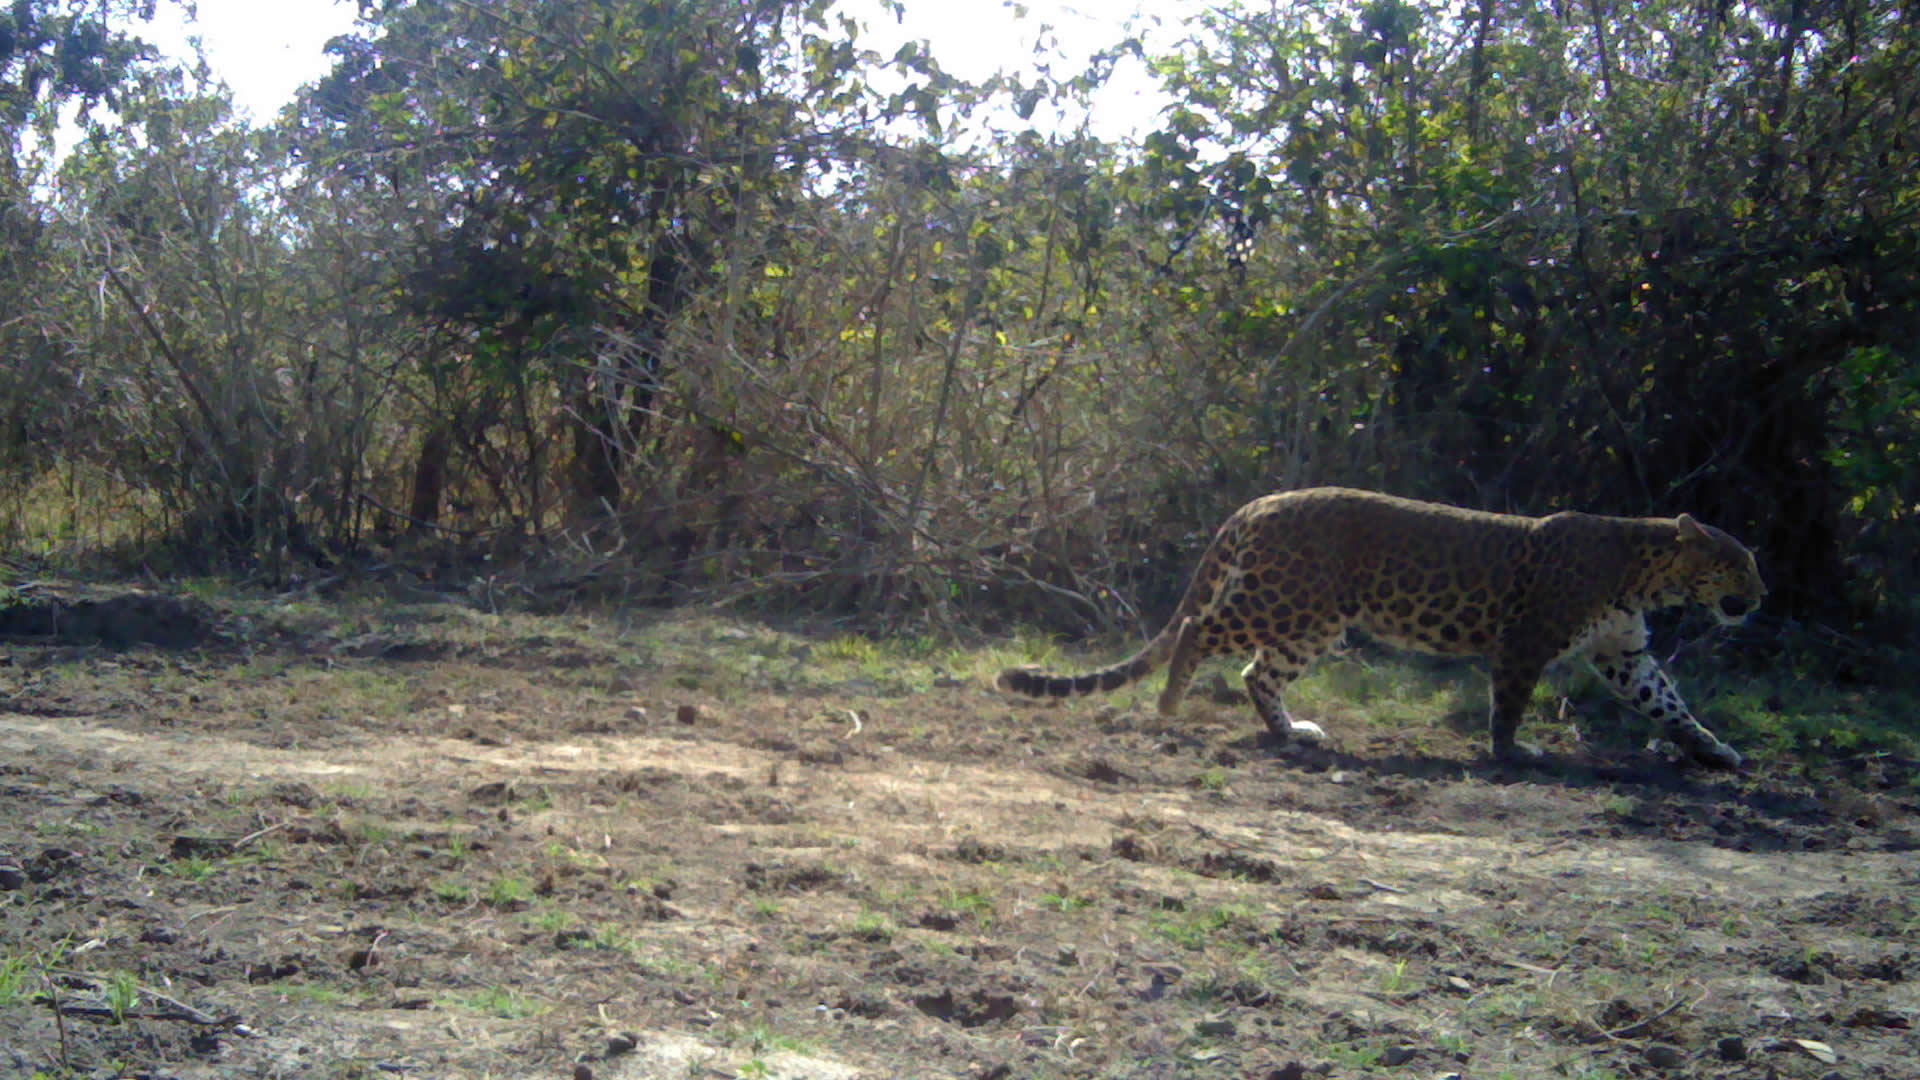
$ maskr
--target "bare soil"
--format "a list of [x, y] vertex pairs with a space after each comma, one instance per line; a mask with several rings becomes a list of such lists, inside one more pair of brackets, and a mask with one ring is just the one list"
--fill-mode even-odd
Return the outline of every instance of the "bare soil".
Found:
[[184, 649], [40, 639], [8, 645], [0, 675], [0, 1076], [299, 1077], [1425, 1077], [1886, 1077], [1920, 1076], [1920, 796], [1913, 762], [1875, 755], [1776, 762], [1746, 777], [1677, 771], [1654, 753], [1574, 741], [1570, 724], [1537, 720], [1557, 754], [1535, 769], [1486, 762], [1476, 722], [1444, 717], [1410, 728], [1325, 716], [1336, 750], [1281, 753], [1261, 742], [1247, 707], [1195, 702], [1175, 721], [1094, 699], [1064, 707], [1029, 707], [918, 660], [827, 661], [828, 641], [705, 614], [640, 623], [572, 616], [499, 618], [446, 608], [373, 616], [306, 610], [301, 633], [225, 631]]

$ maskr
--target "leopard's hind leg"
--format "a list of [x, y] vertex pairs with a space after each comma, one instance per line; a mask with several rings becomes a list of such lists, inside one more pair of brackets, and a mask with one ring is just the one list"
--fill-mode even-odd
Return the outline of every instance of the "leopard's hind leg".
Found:
[[1198, 664], [1209, 653], [1201, 651], [1199, 643], [1199, 621], [1195, 616], [1183, 618], [1169, 661], [1165, 685], [1156, 705], [1161, 716], [1172, 716], [1176, 714], [1181, 700]]

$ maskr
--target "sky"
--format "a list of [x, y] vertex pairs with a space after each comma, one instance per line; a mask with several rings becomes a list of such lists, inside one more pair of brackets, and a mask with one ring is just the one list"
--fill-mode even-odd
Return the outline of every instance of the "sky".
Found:
[[[1122, 22], [1143, 7], [1166, 23], [1148, 42], [1172, 43], [1179, 14], [1201, 6], [1197, 0], [1028, 0], [1026, 19], [1015, 19], [1013, 4], [976, 0], [906, 0], [906, 20], [899, 24], [869, 0], [843, 0], [868, 27], [862, 43], [886, 56], [906, 40], [927, 40], [941, 65], [959, 77], [975, 80], [1030, 65], [1043, 22], [1067, 56], [1054, 62], [1054, 74], [1063, 78], [1078, 72], [1091, 52], [1120, 38]], [[233, 89], [236, 104], [257, 122], [271, 121], [302, 85], [324, 75], [331, 65], [322, 48], [331, 37], [352, 31], [358, 7], [352, 0], [202, 0], [198, 0], [198, 22], [188, 24], [179, 8], [164, 5], [155, 21], [137, 31], [165, 51], [186, 56], [188, 34], [200, 36], [213, 70]], [[1146, 128], [1163, 103], [1138, 63], [1120, 70], [1099, 102], [1095, 117], [1098, 133], [1118, 138]]]
[[211, 67], [234, 91], [236, 104], [259, 123], [271, 121], [302, 85], [325, 74], [332, 65], [322, 49], [329, 38], [352, 31], [358, 8], [351, 0], [277, 0], [269, 6], [258, 0], [197, 0], [198, 22], [188, 23], [177, 5], [161, 5], [154, 21], [134, 31], [169, 54], [187, 56], [187, 35], [201, 36]]

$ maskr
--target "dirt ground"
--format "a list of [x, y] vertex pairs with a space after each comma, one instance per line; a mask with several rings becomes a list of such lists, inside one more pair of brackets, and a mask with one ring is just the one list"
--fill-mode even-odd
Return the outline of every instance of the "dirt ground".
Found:
[[1195, 701], [1178, 720], [1101, 699], [1044, 708], [998, 698], [977, 673], [718, 616], [502, 618], [446, 607], [369, 615], [306, 609], [300, 633], [233, 629], [190, 649], [30, 640], [0, 647], [0, 1076], [791, 1078], [1257, 1077], [1886, 1077], [1920, 1077], [1920, 796], [1914, 762], [1879, 756], [1774, 763], [1745, 777], [1676, 772], [1652, 752], [1573, 741], [1575, 726], [1626, 722], [1611, 712], [1530, 724], [1558, 752], [1540, 768], [1495, 767], [1480, 753], [1478, 690], [1463, 689], [1457, 715], [1410, 726], [1323, 715], [1336, 749], [1282, 754], [1262, 743], [1246, 706]]

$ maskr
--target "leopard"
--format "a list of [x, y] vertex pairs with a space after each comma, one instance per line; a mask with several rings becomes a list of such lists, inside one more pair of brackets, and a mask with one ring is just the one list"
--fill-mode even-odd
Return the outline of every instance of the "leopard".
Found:
[[1349, 488], [1319, 487], [1257, 497], [1227, 518], [1205, 551], [1171, 619], [1137, 653], [1108, 667], [1076, 675], [1055, 674], [1036, 666], [1008, 667], [994, 681], [1002, 693], [1037, 698], [1061, 698], [1113, 691], [1168, 668], [1157, 711], [1174, 717], [1199, 662], [1214, 655], [1251, 655], [1242, 673], [1248, 697], [1275, 744], [1326, 744], [1329, 736], [1317, 722], [1292, 718], [1282, 701], [1285, 689], [1322, 655], [1346, 647], [1353, 629], [1384, 645], [1432, 654], [1484, 657], [1490, 678], [1492, 755], [1502, 761], [1532, 761], [1543, 755], [1516, 738], [1534, 687], [1552, 662], [1585, 662], [1621, 703], [1655, 725], [1686, 762], [1725, 771], [1742, 769], [1743, 757], [1695, 718], [1649, 649], [1648, 612], [1692, 604], [1704, 607], [1722, 627], [1742, 624], [1768, 594], [1753, 553], [1733, 536], [1691, 517], [1621, 517], [1566, 511], [1539, 517], [1484, 511]]

